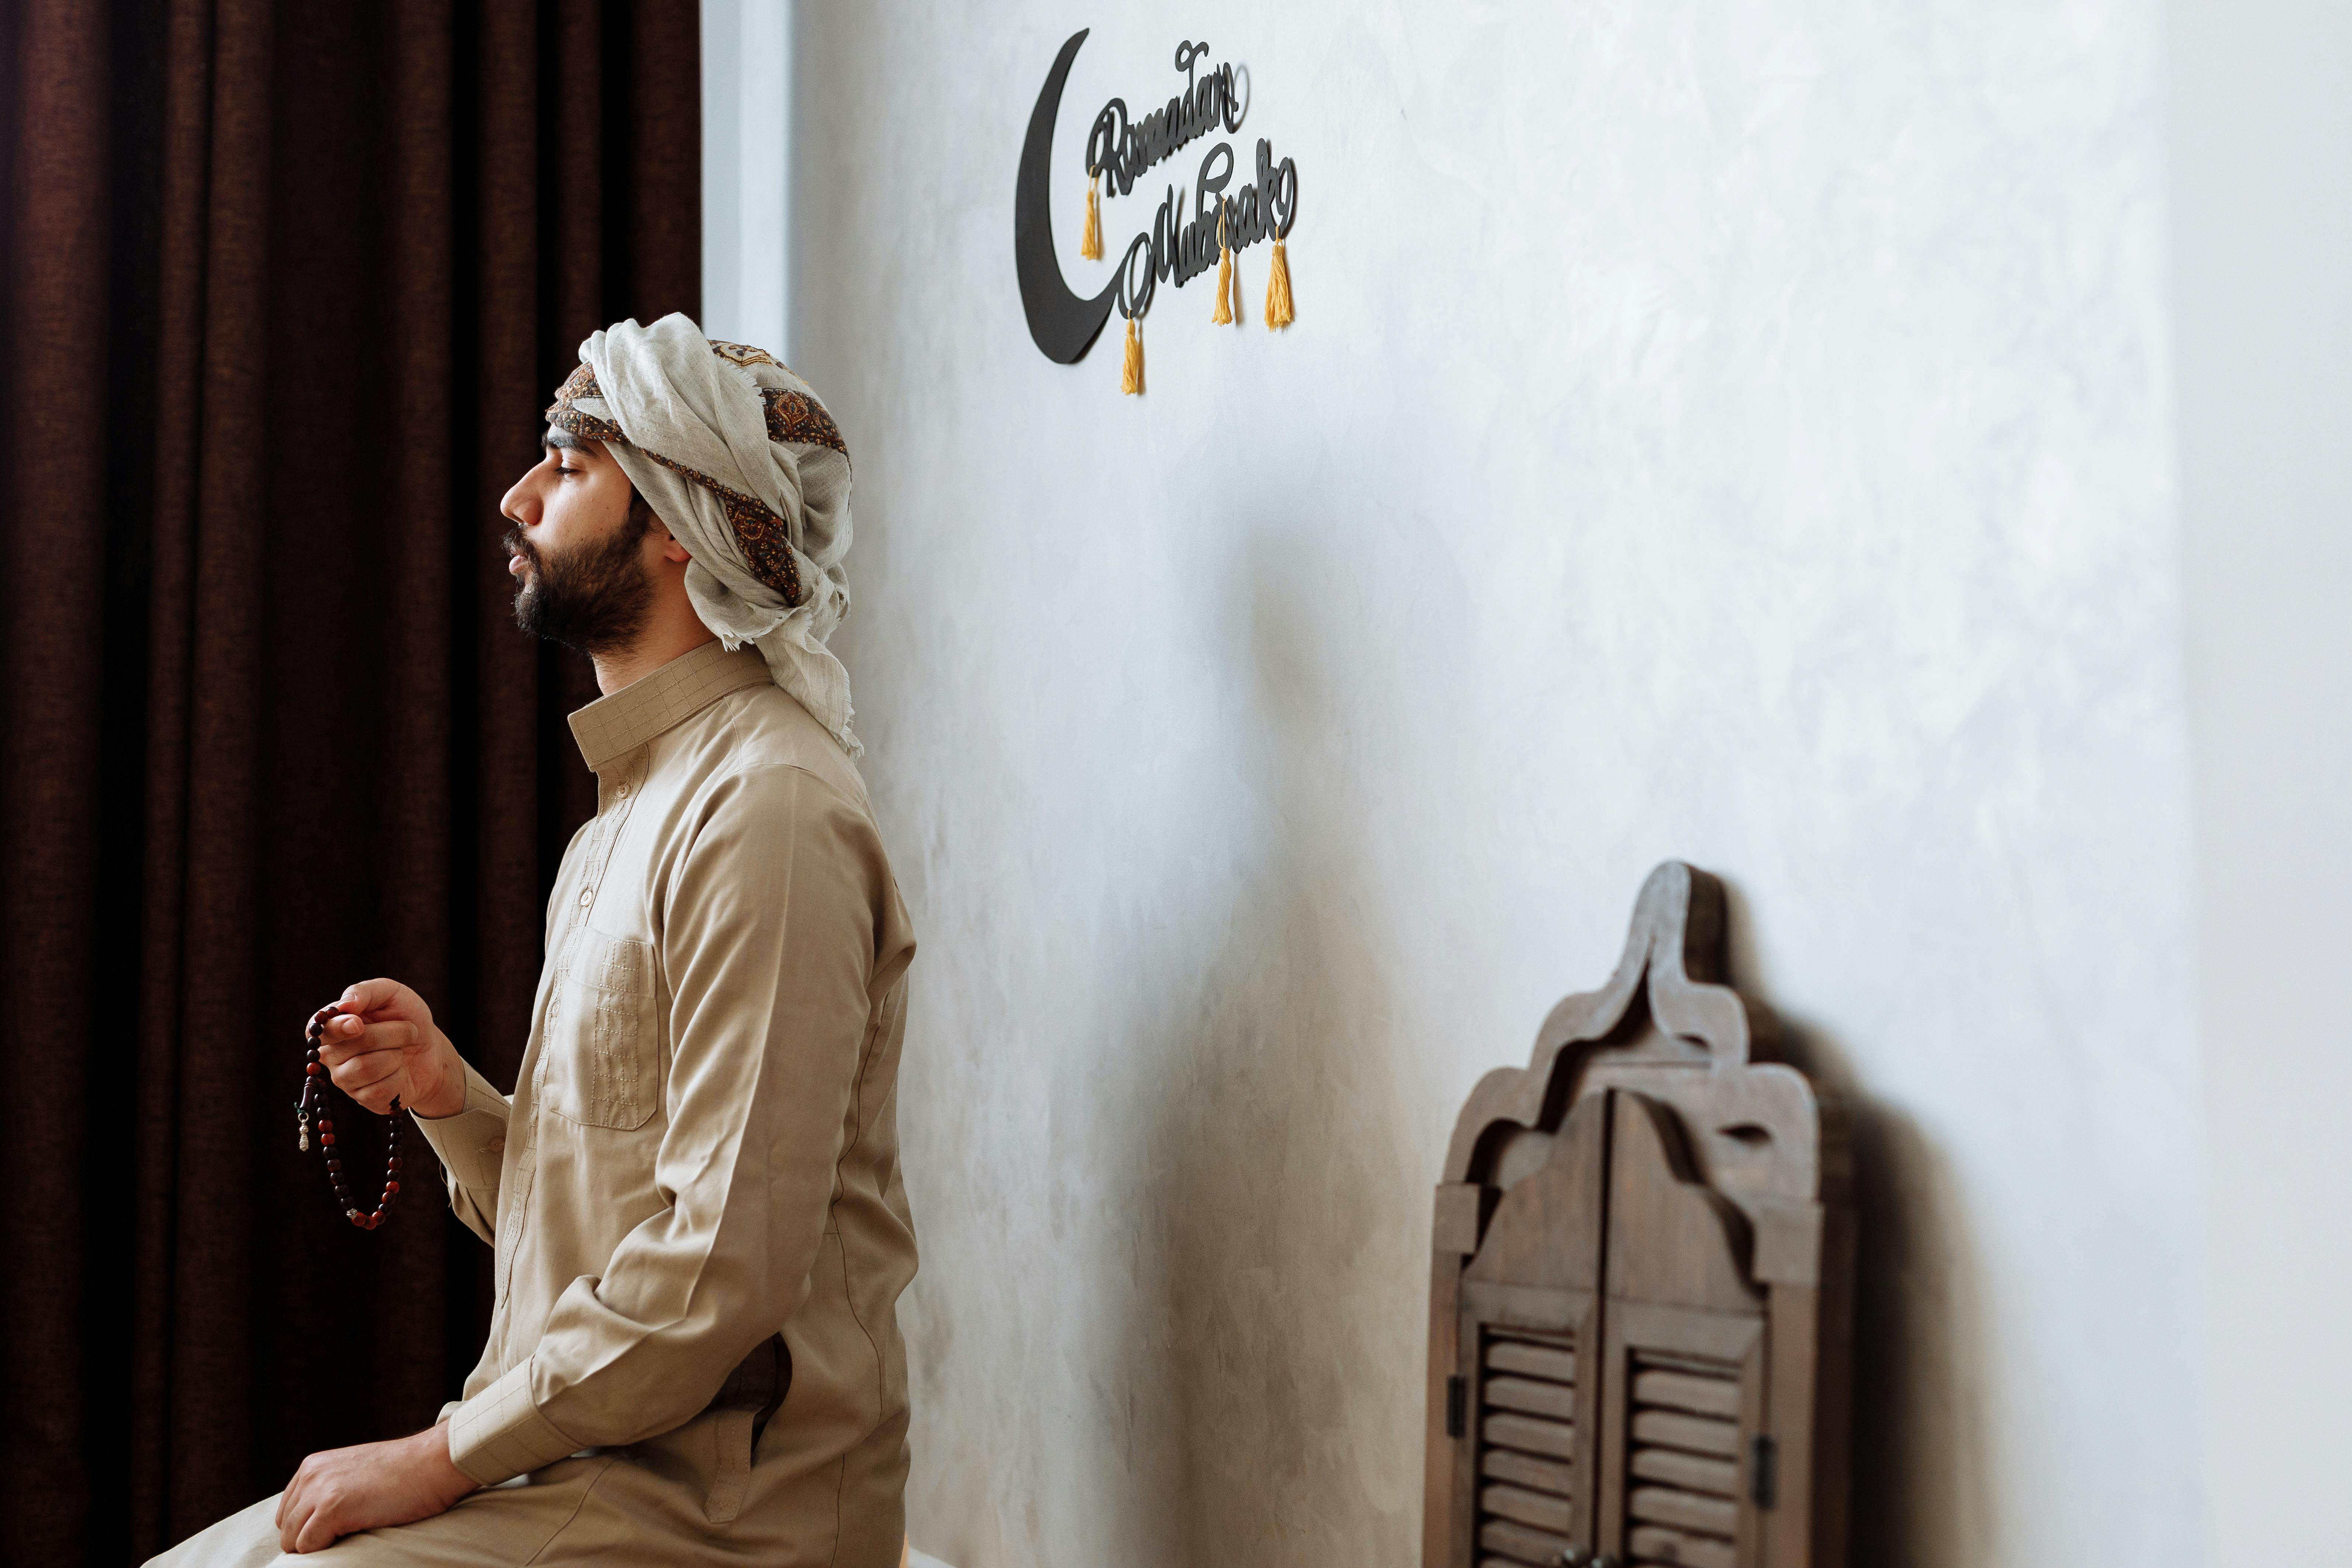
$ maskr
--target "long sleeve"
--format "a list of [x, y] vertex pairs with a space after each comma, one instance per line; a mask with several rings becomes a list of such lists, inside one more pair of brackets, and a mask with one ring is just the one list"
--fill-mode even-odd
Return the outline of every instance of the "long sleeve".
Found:
[[500, 1170], [510, 1110], [509, 1099], [496, 1089], [470, 1063], [463, 1063], [466, 1079], [465, 1108], [452, 1116], [435, 1119], [411, 1116], [440, 1160], [446, 1173], [452, 1208], [458, 1219], [486, 1242], [494, 1241]]
[[877, 938], [895, 891], [871, 821], [831, 786], [799, 767], [768, 764], [717, 778], [698, 805], [700, 820], [668, 879], [657, 946], [672, 1052], [654, 1173], [662, 1207], [624, 1235], [602, 1277], [577, 1277], [558, 1296], [532, 1352], [457, 1409], [449, 1432], [452, 1459], [477, 1480], [490, 1485], [589, 1446], [630, 1443], [676, 1427], [706, 1407], [729, 1373], [759, 1341], [784, 1327], [808, 1298], [852, 1127], [862, 1059], [877, 1033]]

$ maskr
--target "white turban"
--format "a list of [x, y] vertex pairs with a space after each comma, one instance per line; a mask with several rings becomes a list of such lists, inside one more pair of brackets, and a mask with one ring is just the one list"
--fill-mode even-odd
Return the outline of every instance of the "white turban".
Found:
[[855, 758], [863, 749], [852, 732], [848, 674], [824, 643], [850, 608], [843, 559], [851, 542], [850, 467], [840, 432], [808, 384], [762, 349], [706, 339], [692, 320], [675, 312], [645, 328], [630, 320], [593, 334], [580, 346], [581, 366], [559, 390], [546, 416], [555, 427], [604, 441], [641, 495], [692, 556], [684, 583], [697, 614], [731, 651], [748, 641], [759, 648], [776, 684], [801, 702]]

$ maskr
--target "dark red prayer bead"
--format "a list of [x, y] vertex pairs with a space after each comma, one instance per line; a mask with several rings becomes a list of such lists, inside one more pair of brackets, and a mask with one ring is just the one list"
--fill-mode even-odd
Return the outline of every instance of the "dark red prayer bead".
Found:
[[397, 1176], [404, 1164], [399, 1155], [401, 1102], [394, 1098], [387, 1111], [384, 1191], [373, 1213], [362, 1211], [352, 1198], [342, 1170], [334, 1119], [328, 1114], [328, 1088], [333, 1079], [320, 1058], [320, 1045], [324, 1026], [340, 1015], [331, 1006], [314, 1016], [308, 1028], [304, 1083], [298, 1107], [302, 1135], [318, 1141], [339, 1212], [357, 1228], [374, 1229], [382, 1224], [399, 1190]]

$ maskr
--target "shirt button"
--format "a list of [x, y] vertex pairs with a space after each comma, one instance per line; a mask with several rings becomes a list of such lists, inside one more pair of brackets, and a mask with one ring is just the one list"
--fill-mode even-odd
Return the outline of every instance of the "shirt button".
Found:
[[591, 905], [593, 899], [593, 889], [583, 889], [579, 899], [580, 907], [586, 908]]
[[625, 782], [615, 786], [615, 795], [617, 798], [626, 798], [630, 793], [630, 785]]

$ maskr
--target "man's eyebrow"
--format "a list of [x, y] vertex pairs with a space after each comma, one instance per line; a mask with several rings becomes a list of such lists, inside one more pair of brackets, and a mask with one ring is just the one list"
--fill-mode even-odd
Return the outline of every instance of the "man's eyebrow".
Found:
[[569, 432], [551, 426], [542, 428], [539, 441], [543, 451], [558, 449], [579, 452], [586, 451], [586, 442]]

